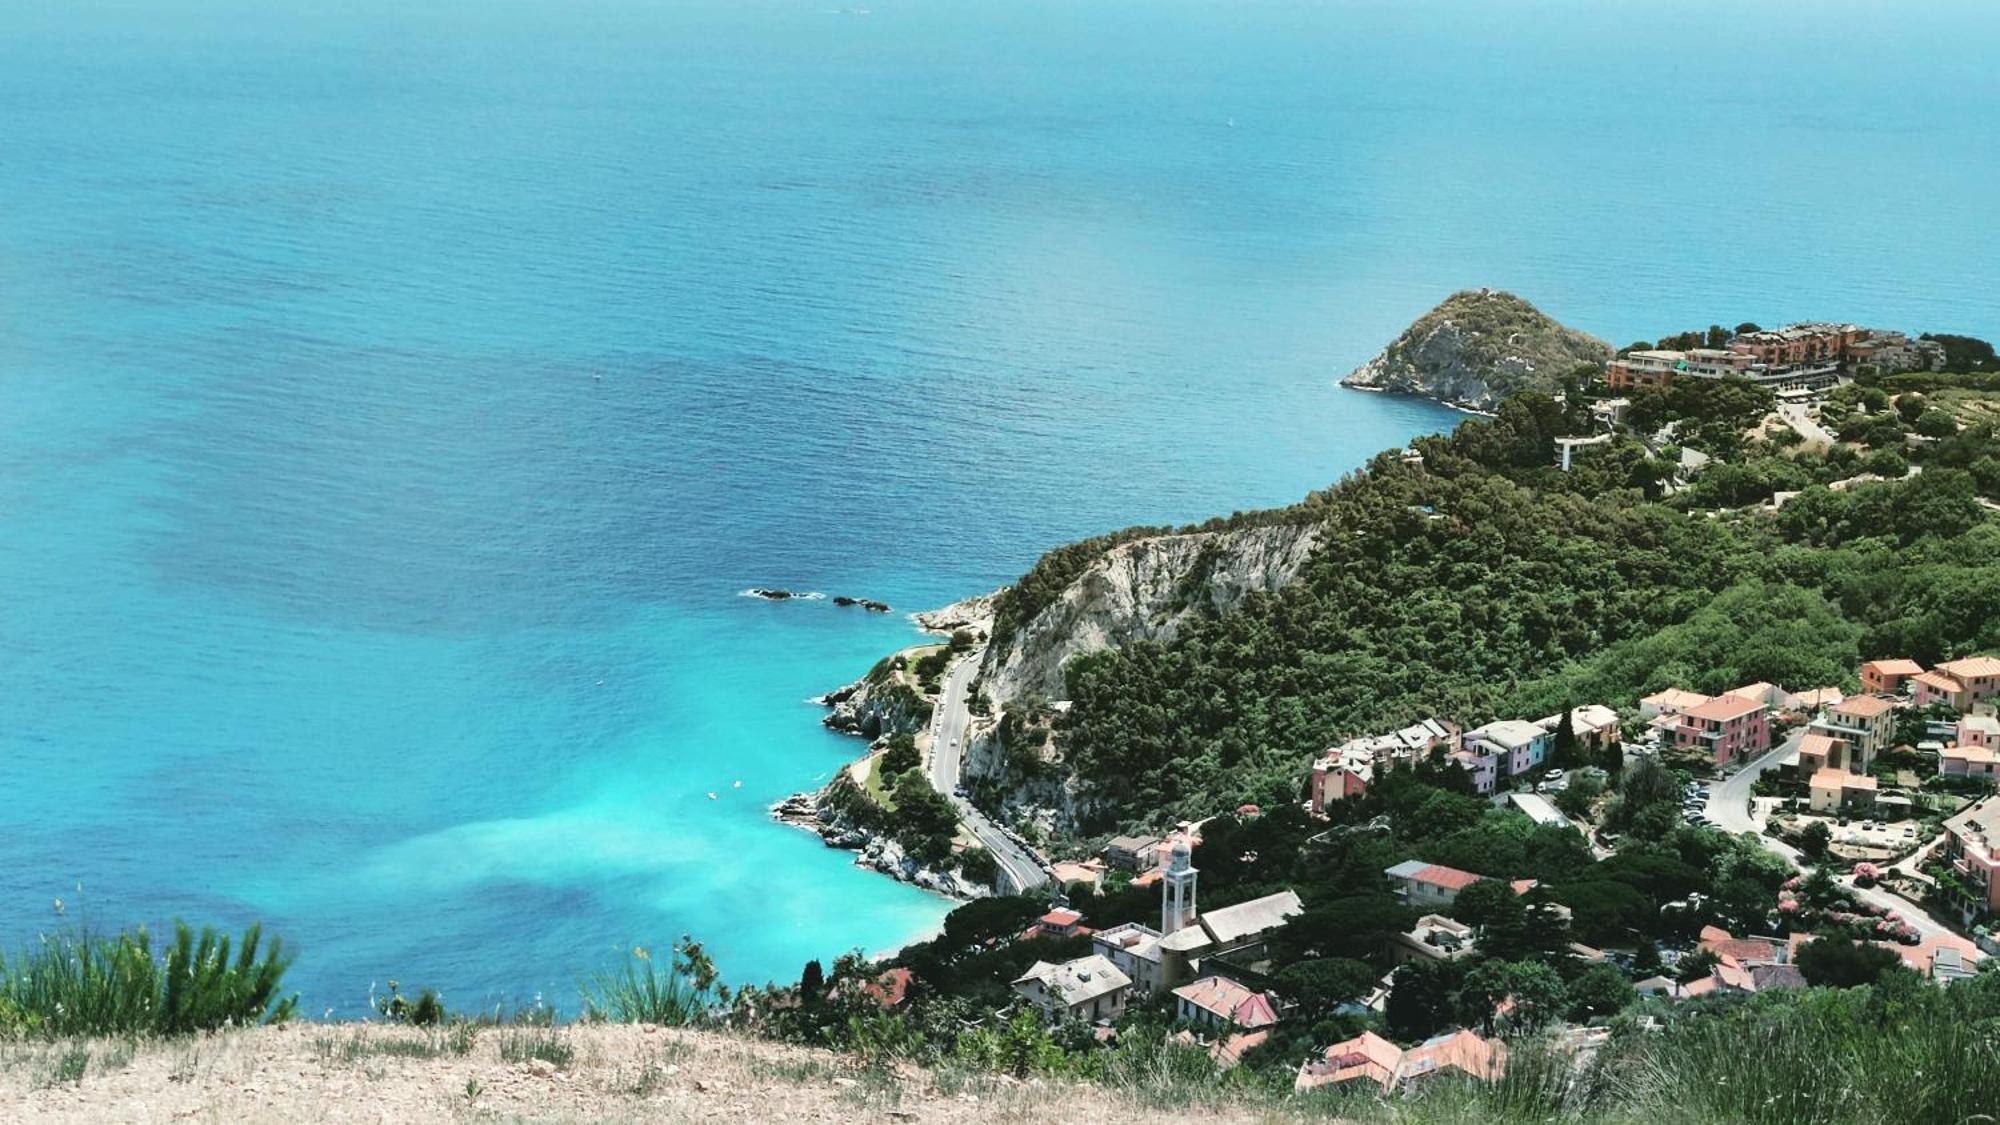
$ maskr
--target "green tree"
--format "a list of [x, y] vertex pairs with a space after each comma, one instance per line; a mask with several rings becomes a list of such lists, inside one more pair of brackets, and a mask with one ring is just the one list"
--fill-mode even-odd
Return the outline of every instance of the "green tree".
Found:
[[1801, 853], [1816, 862], [1826, 856], [1831, 843], [1832, 832], [1823, 821], [1815, 820], [1809, 824], [1801, 831], [1799, 845]]
[[824, 971], [821, 962], [815, 958], [806, 962], [799, 984], [799, 994], [801, 1002], [809, 1005], [817, 1003], [824, 995]]
[[1796, 959], [1797, 967], [1809, 984], [1840, 988], [1847, 988], [1874, 983], [1885, 974], [1901, 968], [1902, 963], [1898, 954], [1880, 947], [1857, 943], [1843, 936], [1832, 935], [1816, 939], [1801, 948]]
[[1594, 1017], [1613, 1015], [1637, 1001], [1637, 993], [1632, 984], [1615, 965], [1597, 964], [1586, 969], [1568, 984], [1569, 1018], [1583, 1023]]
[[1404, 964], [1395, 971], [1384, 1011], [1385, 1019], [1392, 1034], [1406, 1040], [1426, 1038], [1447, 1026], [1454, 1012], [1454, 996], [1457, 991], [1459, 972], [1452, 962], [1421, 960]]

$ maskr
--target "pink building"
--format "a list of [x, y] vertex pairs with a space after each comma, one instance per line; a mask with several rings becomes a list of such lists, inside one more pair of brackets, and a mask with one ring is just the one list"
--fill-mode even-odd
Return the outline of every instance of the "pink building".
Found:
[[1373, 763], [1329, 757], [1318, 760], [1313, 767], [1310, 802], [1313, 813], [1323, 816], [1329, 804], [1364, 794], [1373, 777]]
[[1987, 655], [1940, 663], [1935, 670], [1960, 685], [1961, 693], [1957, 705], [1962, 710], [1970, 710], [1972, 705], [2000, 696], [2000, 660]]
[[1472, 784], [1476, 792], [1488, 796], [1494, 792], [1497, 784], [1499, 758], [1495, 753], [1485, 749], [1466, 746], [1451, 752], [1451, 758], [1471, 775]]
[[1846, 361], [1850, 349], [1869, 335], [1868, 331], [1851, 324], [1804, 323], [1737, 336], [1729, 342], [1729, 350], [1748, 357], [1758, 363], [1771, 367], [1783, 367], [1814, 363], [1838, 363]]
[[1770, 744], [1770, 726], [1765, 706], [1761, 702], [1726, 694], [1681, 713], [1676, 732], [1676, 745], [1684, 749], [1698, 749], [1706, 752], [1717, 765], [1726, 764], [1768, 748]]
[[[1946, 822], [1946, 838], [1937, 855], [1949, 865], [1965, 892], [1954, 895], [1960, 906], [1972, 915], [1993, 913], [2000, 905], [2000, 842], [2000, 799], [1989, 798], [1967, 808]], [[1947, 894], [1955, 889], [1947, 887]]]

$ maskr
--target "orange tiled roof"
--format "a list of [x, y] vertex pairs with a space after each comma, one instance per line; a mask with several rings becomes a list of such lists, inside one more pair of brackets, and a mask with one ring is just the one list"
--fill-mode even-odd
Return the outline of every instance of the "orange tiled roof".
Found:
[[1325, 1048], [1322, 1059], [1310, 1061], [1301, 1071], [1295, 1085], [1301, 1090], [1359, 1080], [1372, 1081], [1385, 1090], [1393, 1086], [1404, 1052], [1394, 1044], [1372, 1032], [1364, 1031], [1360, 1036]]
[[1875, 696], [1857, 695], [1846, 699], [1841, 703], [1833, 707], [1832, 711], [1837, 714], [1852, 715], [1865, 718], [1872, 718], [1893, 710], [1895, 704]]
[[1912, 676], [1924, 672], [1922, 665], [1912, 660], [1899, 658], [1865, 662], [1863, 669], [1880, 675], [1891, 676]]
[[1733, 695], [1723, 695], [1683, 712], [1686, 716], [1710, 721], [1725, 722], [1765, 710], [1765, 705], [1760, 701]]
[[1941, 662], [1937, 668], [1962, 681], [1967, 678], [2000, 676], [2000, 659], [1988, 656], [1976, 656], [1953, 661]]

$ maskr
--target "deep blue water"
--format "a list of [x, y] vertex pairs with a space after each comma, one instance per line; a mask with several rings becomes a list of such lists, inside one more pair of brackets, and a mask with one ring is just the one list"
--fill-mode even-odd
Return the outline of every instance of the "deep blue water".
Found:
[[1989, 4], [969, 3], [541, 0], [421, 5], [0, 0], [0, 940], [22, 941], [56, 923], [52, 899], [97, 923], [265, 919], [298, 946], [308, 1007], [352, 1011], [386, 978], [443, 986], [454, 1004], [573, 998], [577, 974], [689, 930], [712, 942], [737, 978], [792, 977], [806, 957], [893, 945], [933, 925], [945, 907], [765, 819], [769, 801], [820, 780], [859, 747], [818, 730], [806, 700], [912, 637], [902, 619], [737, 597], [751, 583], [855, 594], [915, 610], [1007, 581], [1047, 547], [1094, 531], [1287, 502], [1451, 415], [1424, 404], [1336, 390], [1331, 382], [1454, 287], [1513, 287], [1572, 324], [1620, 340], [1736, 320], [1818, 316], [1989, 334], [2000, 328], [1998, 16]]

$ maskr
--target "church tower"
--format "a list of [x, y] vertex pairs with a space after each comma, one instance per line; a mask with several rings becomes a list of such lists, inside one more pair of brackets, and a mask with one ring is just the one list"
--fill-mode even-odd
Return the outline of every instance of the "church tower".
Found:
[[1192, 923], [1197, 914], [1196, 897], [1197, 871], [1191, 865], [1191, 852], [1184, 836], [1174, 840], [1167, 866], [1162, 876], [1162, 921], [1160, 929], [1162, 935], [1169, 935]]

